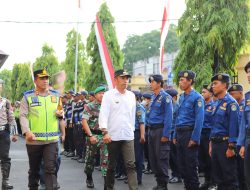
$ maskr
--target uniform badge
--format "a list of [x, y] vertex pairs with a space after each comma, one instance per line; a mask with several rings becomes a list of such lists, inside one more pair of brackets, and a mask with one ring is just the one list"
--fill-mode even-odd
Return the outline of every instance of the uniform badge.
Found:
[[185, 72], [183, 75], [184, 77], [188, 77], [188, 72]]
[[223, 76], [222, 75], [218, 75], [218, 80], [222, 80]]
[[246, 105], [250, 105], [250, 99], [248, 99], [246, 103]]
[[227, 102], [224, 102], [222, 106], [225, 107], [227, 106]]
[[237, 109], [236, 105], [234, 103], [232, 106], [231, 104], [231, 109], [232, 111], [236, 111]]
[[244, 111], [243, 110], [243, 106], [240, 106], [240, 112]]
[[234, 85], [233, 88], [233, 90], [237, 90], [237, 86]]
[[57, 97], [55, 96], [51, 96], [51, 102], [53, 103], [57, 103]]
[[32, 97], [31, 98], [32, 103], [36, 103], [39, 102], [38, 97], [36, 96]]
[[170, 103], [170, 98], [168, 97], [166, 97], [166, 103]]
[[202, 107], [202, 100], [198, 100], [198, 107]]
[[141, 111], [137, 111], [137, 115], [140, 116], [141, 116]]

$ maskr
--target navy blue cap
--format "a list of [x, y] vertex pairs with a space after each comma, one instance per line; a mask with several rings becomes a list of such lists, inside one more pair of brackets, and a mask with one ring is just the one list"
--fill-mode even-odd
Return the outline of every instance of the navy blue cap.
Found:
[[163, 76], [159, 74], [154, 74], [156, 75], [151, 75], [148, 80], [149, 80], [150, 84], [152, 81], [160, 82], [163, 82]]
[[94, 96], [96, 94], [92, 91], [90, 91], [89, 94], [90, 96]]
[[81, 94], [82, 93], [78, 92], [77, 91], [76, 96], [80, 96]]
[[243, 86], [239, 84], [233, 84], [228, 90], [228, 92], [235, 91], [243, 91]]
[[180, 71], [178, 75], [178, 78], [184, 77], [185, 78], [194, 80], [196, 76], [196, 73], [192, 72], [194, 71], [188, 70], [182, 70], [184, 71]]
[[82, 92], [81, 90], [81, 95], [88, 95], [88, 92], [84, 90]]
[[174, 89], [168, 89], [164, 91], [167, 93], [172, 97], [177, 96], [178, 95], [178, 91]]
[[65, 93], [69, 94], [74, 94], [74, 91], [72, 90], [70, 90]]
[[213, 92], [212, 88], [210, 84], [204, 84], [203, 87], [203, 89], [205, 89], [209, 91], [209, 92]]
[[152, 94], [148, 93], [144, 93], [143, 96], [144, 98], [151, 99]]
[[211, 83], [212, 82], [215, 80], [217, 80], [225, 83], [229, 83], [230, 81], [230, 76], [227, 74], [221, 73], [223, 74], [218, 74], [214, 75], [211, 79]]
[[249, 62], [245, 65], [244, 69], [247, 74], [247, 71], [250, 67], [250, 62]]
[[137, 97], [141, 97], [142, 96], [140, 92], [138, 91], [132, 91], [135, 95]]

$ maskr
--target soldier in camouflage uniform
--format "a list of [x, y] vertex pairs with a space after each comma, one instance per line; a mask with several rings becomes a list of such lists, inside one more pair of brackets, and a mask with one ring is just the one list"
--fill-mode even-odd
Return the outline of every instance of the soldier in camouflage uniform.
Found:
[[99, 128], [98, 120], [101, 103], [103, 95], [106, 90], [105, 86], [100, 86], [94, 91], [95, 95], [95, 101], [91, 102], [86, 105], [82, 116], [82, 120], [83, 128], [87, 136], [87, 144], [86, 151], [85, 164], [86, 162], [85, 168], [85, 172], [87, 176], [86, 183], [88, 188], [94, 188], [94, 185], [92, 175], [94, 168], [94, 161], [95, 155], [98, 149], [100, 149], [101, 163], [101, 169], [102, 175], [104, 178], [104, 190], [106, 189], [106, 176], [108, 157], [108, 153], [107, 146], [103, 141], [103, 136], [102, 132]]

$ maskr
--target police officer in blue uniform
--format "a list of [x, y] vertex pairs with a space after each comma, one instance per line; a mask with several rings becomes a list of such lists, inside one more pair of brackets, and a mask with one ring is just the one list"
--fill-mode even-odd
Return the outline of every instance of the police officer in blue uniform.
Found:
[[142, 172], [145, 174], [152, 174], [151, 166], [150, 163], [149, 159], [148, 144], [148, 129], [149, 127], [147, 125], [148, 122], [147, 122], [149, 111], [151, 100], [151, 98], [152, 94], [148, 93], [144, 93], [143, 95], [144, 101], [143, 99], [142, 105], [144, 106], [146, 114], [145, 115], [145, 136], [144, 151], [145, 161], [147, 162], [147, 166], [146, 166], [144, 171]]
[[227, 92], [228, 86], [229, 88], [230, 78], [228, 74], [217, 74], [211, 78], [213, 93], [218, 98], [214, 105], [213, 116], [213, 121], [210, 139], [210, 150], [212, 165], [212, 172], [215, 182], [218, 186], [218, 190], [238, 190], [237, 164], [236, 155], [236, 144], [238, 136], [239, 125], [238, 124], [238, 116], [239, 108], [238, 104], [234, 98], [229, 94]]
[[177, 90], [173, 89], [167, 89], [165, 92], [169, 94], [172, 98], [173, 112], [173, 121], [170, 134], [170, 158], [169, 162], [170, 168], [172, 172], [172, 176], [169, 180], [169, 183], [178, 183], [182, 182], [181, 175], [179, 169], [177, 155], [177, 151], [176, 146], [173, 142], [174, 135], [175, 123], [178, 106], [177, 98], [178, 94]]
[[167, 190], [168, 178], [169, 178], [168, 174], [170, 145], [169, 137], [170, 139], [170, 132], [172, 124], [172, 112], [173, 112], [171, 95], [169, 95], [162, 89], [163, 85], [163, 79], [162, 75], [152, 75], [149, 79], [151, 89], [154, 93], [152, 96], [152, 102], [149, 109], [150, 109], [148, 116], [147, 124], [149, 128], [149, 157], [151, 166], [157, 182], [157, 186], [152, 189], [157, 190]]
[[136, 110], [135, 125], [134, 138], [135, 156], [135, 161], [137, 173], [137, 177], [138, 185], [141, 185], [142, 183], [142, 173], [143, 165], [144, 157], [143, 159], [144, 151], [144, 146], [143, 146], [145, 142], [145, 110], [143, 106], [140, 101], [141, 97], [141, 93], [138, 91], [133, 91], [135, 95], [136, 99]]
[[203, 184], [200, 185], [199, 190], [208, 190], [211, 185], [212, 187], [211, 168], [211, 158], [209, 154], [209, 144], [211, 131], [212, 125], [213, 102], [212, 98], [213, 96], [212, 89], [211, 85], [205, 84], [204, 83], [202, 90], [202, 95], [205, 101], [205, 110], [203, 126], [202, 128], [200, 141], [199, 152], [199, 171], [204, 173], [205, 180]]
[[[240, 153], [239, 153], [242, 158], [244, 158], [244, 170], [245, 182], [248, 190], [249, 188], [250, 190], [250, 91], [245, 94], [245, 104], [241, 122], [240, 127], [240, 131], [238, 139], [237, 145], [241, 146], [240, 151]], [[250, 85], [250, 62], [248, 62], [245, 67], [245, 71], [247, 75], [248, 82]]]
[[[242, 118], [242, 116], [244, 108], [245, 101], [244, 98], [243, 90], [243, 86], [239, 84], [233, 84], [228, 90], [228, 91], [232, 97], [236, 100], [239, 105], [239, 125], [240, 125]], [[239, 190], [245, 190], [246, 188], [244, 177], [244, 159], [239, 155], [240, 147], [241, 146], [237, 146], [237, 160], [238, 176], [239, 186]]]
[[179, 88], [185, 92], [180, 95], [179, 102], [179, 106], [177, 111], [175, 132], [174, 137], [174, 144], [177, 144], [177, 152], [178, 162], [181, 173], [184, 180], [184, 185], [187, 190], [198, 190], [199, 186], [198, 169], [198, 147], [200, 140], [201, 130], [203, 125], [204, 113], [204, 100], [202, 96], [196, 91], [191, 87], [195, 81], [195, 77], [196, 75], [193, 71], [187, 70], [182, 71], [178, 74], [179, 82]]

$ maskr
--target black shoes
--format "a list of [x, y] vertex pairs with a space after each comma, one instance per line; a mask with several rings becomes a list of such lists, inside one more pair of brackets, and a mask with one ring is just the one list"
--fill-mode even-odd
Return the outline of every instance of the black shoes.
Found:
[[181, 183], [182, 181], [182, 179], [178, 177], [171, 177], [173, 178], [169, 179], [169, 183]]

